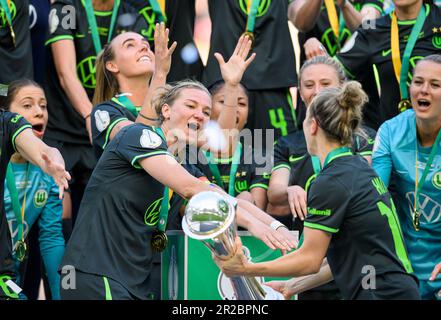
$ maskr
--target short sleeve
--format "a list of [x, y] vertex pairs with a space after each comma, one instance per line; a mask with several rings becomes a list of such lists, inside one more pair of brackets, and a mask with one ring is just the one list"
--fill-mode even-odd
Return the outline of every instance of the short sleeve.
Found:
[[336, 178], [324, 175], [318, 177], [312, 184], [308, 193], [307, 210], [308, 213], [303, 226], [315, 229], [319, 229], [331, 233], [337, 233], [339, 230], [346, 213], [350, 199], [350, 193]]
[[366, 132], [367, 137], [359, 136], [361, 135], [355, 135], [354, 138], [353, 145], [352, 149], [354, 153], [364, 156], [372, 156], [372, 153], [376, 135], [376, 131], [372, 129], [368, 128], [364, 128], [365, 134]]
[[283, 168], [287, 168], [289, 171], [291, 168], [289, 162], [289, 149], [283, 137], [280, 137], [276, 142], [274, 146], [274, 164], [272, 169], [272, 173], [273, 172], [278, 169]]
[[384, 0], [368, 0], [370, 1], [365, 1], [365, 3], [362, 8], [367, 7], [372, 7], [379, 11], [381, 13], [379, 14], [384, 14], [384, 9], [383, 11], [384, 4]]
[[6, 127], [7, 132], [7, 136], [8, 142], [10, 141], [15, 152], [17, 150], [15, 145], [15, 141], [21, 132], [22, 132], [26, 129], [32, 129], [32, 127], [21, 115], [14, 113], [9, 112], [5, 112], [3, 114], [4, 116], [3, 120]]
[[340, 62], [346, 73], [350, 78], [354, 79], [363, 74], [363, 70], [370, 69], [365, 67], [373, 64], [369, 62], [371, 54], [370, 51], [370, 47], [367, 30], [365, 30], [361, 27], [359, 27], [348, 40], [340, 52], [333, 58]]
[[269, 170], [265, 172], [265, 166], [264, 164], [262, 165], [256, 165], [253, 171], [250, 183], [249, 191], [255, 188], [262, 188], [266, 190], [269, 188], [270, 173]]
[[93, 108], [91, 118], [92, 137], [93, 141], [93, 145], [101, 149], [105, 148], [109, 142], [109, 138], [110, 134], [117, 123], [128, 119], [124, 113], [118, 108], [112, 105], [107, 103], [103, 103], [98, 105]]
[[136, 168], [140, 169], [139, 160], [159, 155], [171, 155], [167, 150], [167, 146], [164, 140], [150, 127], [140, 124], [136, 124], [126, 127], [127, 129], [123, 132], [117, 147], [117, 153], [133, 165]]
[[73, 5], [72, 1], [66, 0], [56, 0], [51, 6], [48, 23], [49, 23], [48, 30], [48, 34], [45, 46], [55, 42], [68, 39], [70, 40], [74, 40], [74, 33], [75, 29], [68, 27], [63, 27], [63, 22], [72, 20], [72, 13], [77, 11]]
[[390, 145], [390, 133], [388, 124], [386, 121], [380, 128], [377, 135], [374, 145], [373, 149], [372, 166], [373, 168], [382, 180], [385, 185], [389, 186], [390, 179], [392, 168], [392, 159]]

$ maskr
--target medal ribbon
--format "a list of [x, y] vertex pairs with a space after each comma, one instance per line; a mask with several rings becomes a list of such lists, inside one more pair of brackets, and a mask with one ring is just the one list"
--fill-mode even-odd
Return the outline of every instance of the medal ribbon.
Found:
[[165, 11], [165, 0], [149, 0], [149, 2], [155, 14], [155, 15], [159, 17], [158, 20], [165, 23], [167, 20], [167, 19]]
[[[96, 54], [97, 56], [101, 52], [102, 46], [99, 34], [96, 20], [92, 3], [92, 0], [82, 0], [84, 6], [86, 11], [88, 23], [90, 27], [92, 39], [94, 46]], [[120, 5], [120, 0], [115, 0], [112, 13], [110, 27], [108, 32], [108, 36], [107, 43], [111, 41], [117, 17], [118, 10]]]
[[419, 14], [410, 34], [403, 56], [403, 61], [401, 61], [400, 53], [399, 38], [399, 34], [398, 21], [394, 10], [392, 13], [391, 30], [391, 45], [392, 59], [395, 75], [400, 87], [401, 99], [403, 100], [408, 99], [407, 79], [409, 70], [409, 60], [417, 40], [424, 24], [426, 17], [425, 5], [423, 4], [420, 10]]
[[[160, 209], [159, 218], [157, 226], [157, 229], [162, 232], [165, 232], [167, 224], [171, 197], [172, 199], [173, 191], [167, 186], [165, 186], [164, 189], [163, 196]], [[165, 142], [166, 140], [165, 136], [161, 128], [157, 127], [153, 127], [154, 131], [161, 136], [161, 137]]]
[[[229, 179], [228, 194], [234, 197], [235, 191], [235, 187], [236, 175], [240, 161], [242, 153], [242, 143], [238, 142], [234, 153], [230, 169]], [[216, 180], [218, 186], [219, 186], [223, 189], [225, 189], [220, 173], [219, 169], [211, 152], [207, 151], [203, 151], [205, 155], [208, 160], [208, 164], [211, 172]]]
[[247, 20], [246, 31], [252, 33], [254, 32], [255, 26], [256, 17], [258, 13], [258, 9], [260, 5], [261, 0], [247, 0], [247, 10], [248, 16]]
[[418, 178], [418, 138], [416, 138], [416, 149], [415, 147], [416, 152], [415, 169], [416, 170], [415, 175], [415, 195], [413, 225], [414, 223], [414, 227], [418, 232], [419, 228], [419, 196], [421, 192], [425, 180], [432, 164], [438, 145], [441, 140], [441, 130], [439, 130], [437, 137], [434, 144], [431, 149], [431, 151], [422, 176], [420, 180]]
[[137, 117], [139, 112], [141, 108], [136, 107], [130, 100], [127, 96], [127, 94], [120, 94], [110, 100], [112, 101], [127, 109], [134, 117]]
[[7, 167], [6, 180], [7, 186], [10, 192], [12, 205], [18, 227], [18, 239], [24, 242], [23, 225], [25, 213], [26, 199], [26, 190], [28, 182], [28, 175], [29, 163], [27, 164], [25, 176], [24, 195], [22, 205], [20, 209], [18, 192], [17, 190], [14, 171], [10, 162]]
[[0, 0], [0, 4], [4, 11], [9, 25], [11, 36], [15, 47], [15, 33], [13, 29], [12, 18], [11, 11], [10, 7], [11, 8], [10, 0]]

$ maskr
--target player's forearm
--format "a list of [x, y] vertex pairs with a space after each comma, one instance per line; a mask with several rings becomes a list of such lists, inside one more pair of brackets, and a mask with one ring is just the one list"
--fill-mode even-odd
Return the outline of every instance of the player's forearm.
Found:
[[288, 16], [290, 20], [299, 31], [303, 32], [307, 32], [311, 30], [315, 25], [319, 16], [321, 7], [323, 3], [323, 0], [297, 0], [289, 6]]
[[268, 190], [268, 201], [273, 205], [277, 206], [284, 205], [288, 204], [288, 199], [287, 186], [279, 184], [271, 184], [270, 182], [270, 186]]
[[333, 279], [332, 273], [328, 264], [326, 263], [321, 267], [319, 272], [314, 274], [296, 278], [294, 278], [288, 281], [287, 286], [290, 286], [290, 290], [295, 294], [298, 294], [309, 290], [325, 284], [329, 282]]
[[239, 206], [250, 213], [254, 218], [259, 220], [263, 223], [267, 225], [270, 225], [275, 219], [251, 203], [240, 199], [236, 199], [238, 200], [238, 206]]
[[165, 86], [167, 74], [165, 74], [162, 72], [155, 72], [152, 79], [150, 84], [149, 89], [146, 95], [139, 114], [137, 118], [136, 117], [136, 122], [142, 123], [148, 125], [156, 125], [159, 123], [155, 119], [159, 118], [152, 104], [152, 99], [154, 99], [157, 91], [161, 87]]
[[74, 72], [63, 70], [58, 73], [59, 78], [61, 86], [66, 94], [72, 105], [77, 112], [84, 118], [90, 114], [92, 110], [92, 104], [90, 101], [86, 91], [80, 82], [77, 76]]
[[346, 26], [352, 31], [356, 29], [361, 25], [363, 18], [362, 14], [355, 9], [351, 3], [347, 0], [345, 0], [343, 5], [339, 6], [342, 11]]

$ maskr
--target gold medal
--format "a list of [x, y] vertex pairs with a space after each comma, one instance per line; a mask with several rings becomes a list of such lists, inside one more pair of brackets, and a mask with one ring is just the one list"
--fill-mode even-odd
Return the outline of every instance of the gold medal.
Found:
[[18, 261], [23, 262], [27, 254], [27, 247], [26, 243], [22, 240], [18, 240], [16, 245], [15, 254]]
[[407, 110], [412, 108], [412, 104], [411, 104], [410, 100], [406, 99], [404, 99], [400, 101], [398, 105], [399, 112], [403, 112]]
[[16, 36], [12, 26], [10, 26], [10, 33], [12, 40], [14, 48], [15, 46], [16, 48]]
[[413, 225], [416, 231], [419, 231], [420, 229], [420, 212], [415, 209], [414, 211], [413, 220]]
[[251, 47], [253, 47], [255, 39], [254, 35], [253, 33], [249, 31], [245, 31], [241, 36], [248, 36], [249, 40], [251, 40]]
[[168, 238], [166, 234], [163, 231], [157, 230], [153, 233], [151, 240], [151, 244], [153, 251], [158, 252], [163, 252], [166, 247], [168, 242]]

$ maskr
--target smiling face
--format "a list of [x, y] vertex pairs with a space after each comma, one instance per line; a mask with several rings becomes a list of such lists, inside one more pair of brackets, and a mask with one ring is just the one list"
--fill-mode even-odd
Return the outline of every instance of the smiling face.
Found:
[[[247, 121], [249, 108], [249, 100], [244, 88], [242, 86], [238, 86], [241, 88], [238, 90], [237, 107], [238, 105], [236, 116], [236, 128], [240, 131], [243, 129]], [[213, 107], [211, 117], [211, 119], [217, 121], [223, 108], [225, 108], [224, 104], [225, 98], [225, 86], [223, 86], [213, 94]]]
[[424, 120], [437, 120], [441, 122], [441, 64], [431, 61], [421, 61], [416, 66], [410, 88], [410, 93], [413, 109], [417, 117], [418, 118]]
[[30, 85], [20, 88], [11, 102], [9, 108], [10, 111], [22, 115], [32, 126], [33, 132], [40, 140], [43, 136], [47, 125], [48, 119], [47, 103], [45, 95], [41, 88]]
[[340, 81], [337, 73], [335, 69], [331, 66], [323, 64], [315, 64], [309, 66], [303, 70], [301, 77], [300, 90], [300, 94], [306, 106], [309, 106], [314, 97], [324, 88], [329, 87], [336, 87], [340, 85]]
[[201, 133], [204, 126], [210, 118], [212, 106], [211, 108], [212, 101], [210, 95], [203, 90], [190, 87], [181, 89], [178, 96], [170, 106], [166, 104], [162, 107], [162, 112], [165, 119], [163, 124], [177, 136], [179, 140], [192, 144], [196, 144], [199, 134]]
[[111, 43], [114, 54], [114, 59], [106, 63], [106, 68], [110, 71], [116, 74], [117, 77], [123, 77], [128, 78], [132, 77], [152, 75], [154, 70], [154, 54], [151, 50], [148, 41], [139, 34], [131, 32], [127, 32], [117, 36]]

